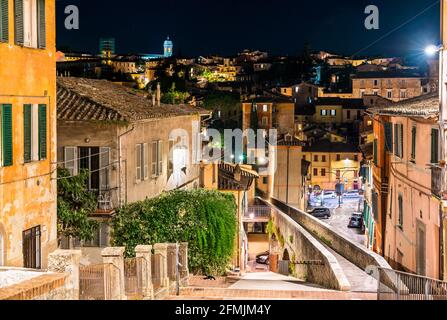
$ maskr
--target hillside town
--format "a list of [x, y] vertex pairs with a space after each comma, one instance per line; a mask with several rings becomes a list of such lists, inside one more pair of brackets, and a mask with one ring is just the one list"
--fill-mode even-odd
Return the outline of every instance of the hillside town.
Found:
[[[0, 300], [142, 300], [237, 299], [416, 300], [447, 300], [447, 206], [446, 139], [447, 93], [445, 69], [447, 65], [444, 45], [429, 47], [418, 62], [397, 56], [347, 56], [336, 52], [304, 50], [298, 55], [277, 55], [264, 50], [244, 49], [231, 55], [184, 56], [177, 50], [175, 36], [160, 35], [159, 54], [118, 51], [122, 37], [100, 37], [96, 52], [73, 50], [56, 42], [56, 0], [0, 0]], [[447, 24], [442, 24], [441, 43], [447, 45]], [[442, 20], [447, 19], [447, 9], [441, 6]]]

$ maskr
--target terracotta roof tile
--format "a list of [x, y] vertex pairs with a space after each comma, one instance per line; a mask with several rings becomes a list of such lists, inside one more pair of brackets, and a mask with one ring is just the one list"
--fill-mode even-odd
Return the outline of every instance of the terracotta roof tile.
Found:
[[418, 97], [402, 101], [397, 103], [393, 103], [380, 107], [373, 107], [368, 109], [369, 113], [385, 115], [404, 116], [408, 116], [430, 118], [437, 117], [439, 114], [439, 98], [438, 93], [432, 93], [424, 95]]
[[130, 89], [110, 82], [105, 80], [98, 80], [82, 78], [64, 77], [57, 78], [57, 114], [58, 120], [77, 121], [85, 120], [106, 121], [134, 121], [153, 118], [167, 118], [185, 115], [200, 114], [202, 115], [209, 114], [209, 111], [199, 108], [184, 104], [173, 105], [169, 104], [153, 105], [151, 100], [142, 96], [138, 95]]

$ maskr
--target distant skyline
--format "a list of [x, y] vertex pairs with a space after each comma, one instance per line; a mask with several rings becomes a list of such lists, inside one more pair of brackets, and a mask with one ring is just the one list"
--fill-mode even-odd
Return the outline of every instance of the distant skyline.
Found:
[[[57, 47], [67, 46], [76, 51], [98, 52], [99, 37], [116, 37], [116, 49], [118, 53], [161, 53], [163, 42], [168, 35], [174, 42], [174, 53], [189, 56], [194, 56], [211, 54], [233, 55], [246, 48], [264, 50], [273, 54], [298, 55], [302, 53], [304, 45], [308, 43], [313, 51], [323, 50], [347, 55], [351, 55], [366, 47], [392, 30], [419, 14], [415, 19], [364, 51], [358, 53], [359, 56], [369, 55], [418, 57], [426, 45], [439, 42], [439, 2], [421, 15], [420, 12], [438, 1], [432, 0], [407, 1], [403, 0], [325, 0], [304, 2], [296, 0], [167, 0], [160, 1], [146, 0], [129, 0], [125, 2], [114, 0], [57, 0]], [[380, 30], [366, 30], [364, 26], [364, 8], [371, 4], [378, 6], [380, 13]], [[77, 5], [80, 11], [80, 30], [65, 30], [64, 25], [65, 16], [64, 8], [70, 4]]]

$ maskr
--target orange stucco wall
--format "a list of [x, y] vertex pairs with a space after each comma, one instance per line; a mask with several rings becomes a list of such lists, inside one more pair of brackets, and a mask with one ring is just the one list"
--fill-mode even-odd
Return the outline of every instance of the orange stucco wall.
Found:
[[[0, 167], [0, 231], [3, 237], [3, 265], [23, 266], [22, 241], [22, 231], [40, 225], [41, 229], [41, 245], [42, 267], [46, 268], [47, 254], [57, 248], [56, 208], [56, 180], [50, 178], [55, 168], [56, 154], [56, 118], [55, 97], [56, 93], [55, 36], [55, 0], [46, 0], [46, 49], [26, 48], [14, 45], [13, 1], [9, 1], [9, 43], [0, 43], [0, 104], [12, 104], [13, 114], [13, 165], [9, 167]], [[23, 104], [47, 104], [47, 160], [24, 164], [23, 150]]]

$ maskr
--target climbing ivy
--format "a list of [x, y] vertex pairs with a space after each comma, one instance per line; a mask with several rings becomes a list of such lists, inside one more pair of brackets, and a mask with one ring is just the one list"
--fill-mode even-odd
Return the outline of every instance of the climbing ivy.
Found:
[[113, 244], [119, 246], [125, 246], [127, 255], [132, 256], [136, 245], [141, 244], [188, 242], [189, 246], [189, 266], [192, 271], [209, 274], [220, 274], [224, 272], [230, 261], [233, 252], [237, 226], [236, 213], [236, 203], [233, 195], [210, 190], [196, 189], [198, 190], [178, 190], [165, 193], [158, 197], [127, 205], [119, 209], [113, 219]]

